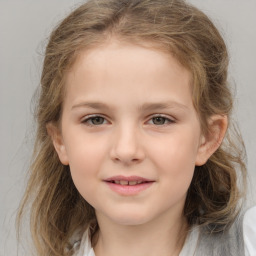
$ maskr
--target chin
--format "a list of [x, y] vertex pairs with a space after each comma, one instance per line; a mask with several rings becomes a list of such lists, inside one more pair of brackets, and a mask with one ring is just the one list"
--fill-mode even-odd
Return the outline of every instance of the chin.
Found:
[[96, 211], [96, 215], [99, 222], [106, 221], [106, 222], [110, 222], [115, 225], [130, 226], [134, 226], [143, 225], [152, 221], [157, 217], [159, 213], [158, 211], [154, 211], [151, 207], [143, 206], [142, 204], [138, 205], [136, 204], [135, 206], [131, 204], [122, 204], [120, 205], [116, 205], [112, 207], [100, 208], [95, 207]]
[[109, 218], [113, 219], [111, 220], [117, 224], [127, 226], [133, 226], [142, 225], [150, 221], [151, 220], [150, 216], [141, 213], [137, 213], [137, 214], [133, 212], [134, 213], [127, 213], [113, 216], [113, 215]]

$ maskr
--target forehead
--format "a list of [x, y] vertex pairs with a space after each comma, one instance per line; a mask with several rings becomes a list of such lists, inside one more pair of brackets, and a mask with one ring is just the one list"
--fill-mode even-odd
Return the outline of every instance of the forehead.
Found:
[[81, 51], [77, 56], [76, 61], [67, 75], [66, 80], [66, 91], [69, 97], [76, 97], [77, 94], [88, 95], [94, 93], [103, 96], [105, 92], [110, 91], [122, 93], [126, 93], [127, 87], [130, 93], [136, 95], [140, 95], [144, 97], [154, 96], [156, 98], [161, 94], [165, 93], [170, 93], [170, 86], [175, 87], [176, 92], [185, 90], [184, 83], [188, 89], [191, 98], [191, 73], [184, 67], [170, 54], [151, 47], [128, 43], [121, 43], [118, 41], [111, 41], [103, 45]]
[[[191, 83], [191, 74], [187, 67], [185, 67], [175, 58], [171, 52], [162, 47], [158, 43], [143, 41], [134, 42], [120, 41], [116, 39], [109, 39], [107, 42], [99, 44], [96, 46], [81, 50], [76, 55], [75, 60], [69, 72], [68, 73], [73, 75], [78, 71], [82, 69], [101, 73], [112, 67], [117, 69], [117, 71], [122, 68], [126, 68], [127, 74], [129, 71], [134, 72], [133, 66], [137, 70], [136, 74], [141, 73], [160, 70], [172, 69], [171, 71], [173, 72], [182, 70], [184, 77], [189, 78]], [[138, 69], [146, 63], [147, 65], [142, 69], [144, 70]]]

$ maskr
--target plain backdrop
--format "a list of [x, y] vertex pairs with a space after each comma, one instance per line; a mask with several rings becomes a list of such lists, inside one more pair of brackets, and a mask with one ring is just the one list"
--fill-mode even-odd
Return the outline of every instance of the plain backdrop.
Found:
[[[57, 22], [72, 10], [83, 1], [59, 0], [0, 0], [0, 123], [0, 161], [1, 167], [0, 174], [0, 256], [12, 256], [17, 255], [17, 250], [14, 224], [15, 216], [19, 201], [25, 188], [25, 178], [33, 143], [33, 120], [32, 116], [33, 103], [31, 103], [32, 96], [39, 83], [44, 48], [46, 44], [48, 35]], [[189, 0], [209, 15], [221, 31], [227, 43], [231, 58], [229, 80], [236, 85], [237, 92], [235, 99], [236, 104], [234, 117], [238, 120], [247, 149], [250, 186], [249, 193], [250, 202], [255, 201], [256, 189], [256, 153], [256, 114], [256, 63], [256, 0]], [[20, 255], [23, 251], [19, 249]]]

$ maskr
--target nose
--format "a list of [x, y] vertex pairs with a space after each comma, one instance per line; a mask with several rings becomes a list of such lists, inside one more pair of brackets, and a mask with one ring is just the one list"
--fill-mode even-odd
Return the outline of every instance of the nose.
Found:
[[139, 128], [138, 128], [126, 126], [124, 127], [120, 127], [115, 130], [114, 138], [112, 142], [111, 143], [112, 147], [110, 152], [110, 156], [113, 161], [121, 163], [125, 165], [130, 165], [142, 162], [144, 160], [145, 156], [145, 152], [143, 148], [143, 145], [141, 133], [139, 132]]

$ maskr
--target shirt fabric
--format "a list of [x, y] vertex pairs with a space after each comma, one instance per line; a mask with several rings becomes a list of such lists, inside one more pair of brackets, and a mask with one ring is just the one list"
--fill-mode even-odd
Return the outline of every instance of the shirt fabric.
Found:
[[[256, 256], [256, 206], [246, 211], [246, 212], [243, 219], [242, 227], [243, 231], [244, 247], [244, 255], [247, 256]], [[194, 227], [188, 234], [184, 245], [179, 255], [180, 256], [190, 256], [196, 253], [198, 241], [200, 233], [198, 227]], [[83, 236], [79, 247], [80, 247], [75, 255], [76, 256], [95, 256], [95, 254], [90, 242], [89, 238], [88, 231], [86, 231]]]

